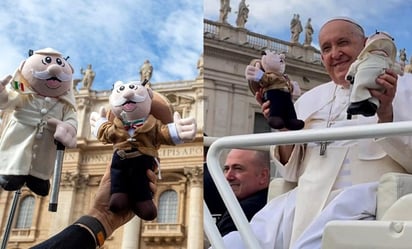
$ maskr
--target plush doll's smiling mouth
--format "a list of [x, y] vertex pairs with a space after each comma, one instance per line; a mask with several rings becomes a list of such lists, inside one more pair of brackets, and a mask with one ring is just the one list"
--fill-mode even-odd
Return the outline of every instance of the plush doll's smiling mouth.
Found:
[[133, 111], [137, 105], [136, 102], [132, 101], [128, 100], [130, 101], [127, 101], [123, 104], [122, 105], [123, 108], [122, 109], [127, 112]]
[[46, 79], [47, 84], [46, 82], [47, 87], [51, 88], [54, 89], [52, 88], [56, 88], [60, 87], [61, 83], [61, 80], [56, 77], [53, 77]]
[[146, 99], [146, 96], [134, 95], [130, 98], [119, 97], [117, 98], [111, 98], [110, 101], [114, 107], [120, 107], [122, 106], [123, 108], [128, 105], [135, 106], [137, 103], [142, 102]]

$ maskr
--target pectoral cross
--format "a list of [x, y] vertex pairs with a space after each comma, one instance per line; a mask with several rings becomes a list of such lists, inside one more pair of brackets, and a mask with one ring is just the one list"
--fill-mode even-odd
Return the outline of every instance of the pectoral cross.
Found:
[[47, 124], [47, 122], [43, 120], [41, 120], [37, 125], [37, 129], [36, 138], [38, 139], [42, 138], [43, 132], [44, 132], [44, 128]]
[[323, 140], [320, 144], [320, 156], [324, 156], [326, 151], [328, 142], [324, 141]]

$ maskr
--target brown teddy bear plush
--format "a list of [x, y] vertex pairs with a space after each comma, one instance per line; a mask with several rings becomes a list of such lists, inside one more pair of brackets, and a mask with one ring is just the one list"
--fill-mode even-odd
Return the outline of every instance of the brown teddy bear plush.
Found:
[[102, 143], [113, 143], [114, 151], [111, 166], [111, 196], [109, 206], [113, 212], [119, 212], [130, 209], [139, 217], [146, 220], [153, 220], [157, 215], [157, 209], [153, 202], [148, 180], [146, 174], [147, 169], [153, 170], [158, 164], [158, 150], [161, 144], [173, 145], [193, 140], [196, 134], [196, 123], [193, 117], [181, 119], [176, 111], [172, 120], [169, 103], [158, 93], [136, 81], [125, 83], [117, 81], [109, 98], [110, 110], [107, 114], [105, 108], [101, 108], [100, 113], [92, 112], [90, 119], [92, 131]]
[[286, 64], [285, 63], [285, 55], [276, 53], [268, 50], [264, 52], [263, 51], [261, 60], [254, 59], [245, 69], [245, 76], [248, 81], [250, 89], [254, 95], [260, 90], [263, 94], [263, 101], [270, 100], [270, 114], [268, 119], [268, 123], [272, 128], [277, 129], [286, 128], [290, 130], [298, 130], [304, 128], [304, 121], [297, 119], [291, 94], [293, 89], [289, 79], [286, 74], [284, 74]]
[[13, 76], [6, 76], [0, 83], [0, 110], [13, 111], [10, 120], [7, 124], [0, 141], [0, 185], [6, 190], [11, 191], [19, 189], [25, 184], [35, 193], [42, 196], [48, 195], [50, 185], [49, 180], [52, 174], [56, 157], [55, 139], [68, 148], [76, 147], [77, 119], [75, 100], [73, 92], [72, 76], [74, 71], [71, 65], [62, 56], [60, 52], [50, 48], [30, 52], [30, 57], [21, 63]]

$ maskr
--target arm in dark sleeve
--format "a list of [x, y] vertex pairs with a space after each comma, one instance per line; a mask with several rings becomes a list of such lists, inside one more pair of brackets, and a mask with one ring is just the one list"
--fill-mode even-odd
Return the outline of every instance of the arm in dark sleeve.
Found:
[[229, 233], [237, 230], [237, 228], [234, 223], [228, 211], [226, 211], [219, 220], [216, 225], [222, 237]]
[[[246, 199], [239, 202], [240, 205], [248, 221], [250, 221], [255, 214], [261, 209], [265, 206], [267, 198], [268, 189], [266, 188], [259, 191]], [[234, 231], [238, 230], [228, 211], [225, 211], [220, 220], [216, 224], [219, 231], [222, 236]]]
[[72, 248], [81, 249], [96, 249], [96, 243], [93, 236], [87, 229], [77, 225], [71, 225], [64, 229], [64, 230], [43, 242], [29, 249], [53, 249], [57, 248], [62, 249], [74, 249]]

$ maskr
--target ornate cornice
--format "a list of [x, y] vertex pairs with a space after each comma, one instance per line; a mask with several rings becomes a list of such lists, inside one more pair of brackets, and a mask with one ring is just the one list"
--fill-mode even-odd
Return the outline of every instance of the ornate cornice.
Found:
[[203, 170], [203, 166], [198, 166], [194, 167], [186, 168], [184, 170], [184, 173], [189, 181], [191, 185], [198, 185], [203, 183], [203, 175], [204, 171]]
[[78, 172], [71, 172], [65, 171], [67, 172], [63, 172], [61, 176], [61, 186], [64, 187], [68, 188], [72, 188], [74, 187], [78, 189], [83, 188], [88, 185], [89, 181], [89, 175], [87, 174], [81, 174]]

